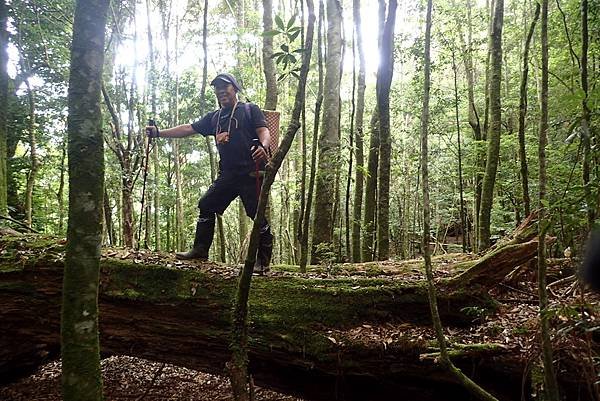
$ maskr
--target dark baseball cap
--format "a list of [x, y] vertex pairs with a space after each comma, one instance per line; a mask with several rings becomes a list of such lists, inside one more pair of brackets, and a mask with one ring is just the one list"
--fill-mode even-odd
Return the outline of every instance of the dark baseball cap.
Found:
[[220, 73], [212, 80], [210, 84], [211, 86], [215, 86], [217, 82], [218, 81], [222, 81], [230, 84], [235, 88], [236, 92], [241, 92], [241, 88], [236, 79], [232, 74], [226, 73]]

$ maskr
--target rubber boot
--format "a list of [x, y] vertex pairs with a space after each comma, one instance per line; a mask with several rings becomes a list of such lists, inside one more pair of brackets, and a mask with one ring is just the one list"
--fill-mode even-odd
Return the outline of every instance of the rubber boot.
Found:
[[180, 252], [176, 253], [176, 258], [182, 260], [208, 260], [209, 250], [213, 240], [215, 221], [215, 216], [211, 217], [200, 217], [197, 222], [194, 243], [193, 248], [187, 252]]
[[255, 263], [254, 272], [258, 274], [263, 275], [269, 272], [270, 268], [270, 263], [272, 255], [273, 245], [273, 236], [270, 231], [270, 227], [267, 225], [265, 228], [261, 229], [259, 246], [257, 252], [256, 262]]

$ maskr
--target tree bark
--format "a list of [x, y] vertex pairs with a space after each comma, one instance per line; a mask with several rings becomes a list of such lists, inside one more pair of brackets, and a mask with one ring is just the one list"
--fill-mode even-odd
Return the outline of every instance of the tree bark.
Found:
[[64, 218], [65, 212], [64, 201], [65, 167], [67, 147], [68, 138], [64, 138], [61, 145], [61, 152], [60, 171], [59, 186], [57, 194], [58, 212], [58, 229], [59, 235], [64, 235]]
[[489, 130], [487, 140], [487, 148], [486, 167], [482, 187], [482, 194], [480, 215], [479, 238], [479, 250], [484, 250], [490, 247], [491, 215], [493, 204], [495, 179], [499, 160], [500, 139], [502, 126], [501, 125], [501, 90], [502, 68], [502, 36], [504, 5], [504, 0], [495, 0], [495, 8], [493, 16], [493, 24], [490, 39], [491, 65], [490, 68], [490, 86], [489, 90], [490, 98], [490, 119]]
[[560, 400], [558, 386], [553, 365], [553, 353], [550, 335], [550, 316], [548, 309], [549, 304], [546, 283], [546, 247], [545, 241], [546, 231], [550, 223], [546, 216], [547, 208], [546, 204], [547, 164], [545, 151], [547, 142], [548, 120], [548, 6], [548, 0], [542, 0], [541, 21], [541, 76], [539, 142], [538, 147], [539, 169], [539, 201], [538, 205], [539, 213], [538, 235], [540, 239], [538, 251], [538, 290], [540, 317], [541, 347], [544, 373], [544, 397], [550, 401], [556, 401]]
[[362, 26], [360, 10], [360, 0], [354, 0], [353, 5], [354, 25], [356, 46], [358, 50], [359, 66], [357, 89], [355, 124], [355, 130], [356, 136], [355, 141], [356, 151], [355, 188], [353, 206], [352, 250], [352, 262], [361, 262], [361, 232], [362, 210], [364, 183], [364, 173], [363, 126], [365, 99], [366, 80], [365, 53], [362, 37]]
[[364, 209], [363, 232], [362, 261], [373, 261], [375, 254], [375, 234], [377, 210], [377, 189], [378, 179], [377, 175], [379, 160], [379, 132], [378, 113], [376, 108], [374, 108], [371, 120], [371, 131], [367, 175], [365, 190], [365, 200]]
[[315, 203], [315, 212], [313, 232], [313, 260], [317, 261], [321, 259], [320, 253], [333, 251], [334, 246], [332, 234], [334, 225], [334, 217], [333, 213], [335, 202], [336, 179], [339, 169], [340, 146], [339, 137], [339, 117], [340, 105], [339, 88], [341, 76], [342, 36], [341, 25], [342, 11], [339, 0], [327, 0], [327, 19], [328, 23], [327, 36], [327, 57], [325, 69], [324, 94], [323, 108], [324, 112], [319, 142], [319, 158], [316, 176]]
[[68, 95], [69, 214], [64, 274], [61, 322], [62, 364], [62, 392], [64, 400], [95, 401], [102, 399], [102, 385], [100, 367], [98, 324], [98, 293], [103, 201], [104, 171], [104, 155], [101, 121], [100, 97], [104, 56], [104, 42], [106, 18], [109, 2], [105, 0], [77, 1], [74, 22]]
[[526, 153], [525, 140], [526, 117], [527, 111], [527, 90], [529, 66], [529, 51], [530, 45], [535, 29], [536, 23], [539, 17], [540, 9], [539, 3], [536, 3], [536, 8], [534, 18], [531, 23], [525, 42], [523, 56], [523, 67], [520, 88], [519, 121], [518, 133], [519, 145], [520, 173], [521, 178], [524, 212], [527, 217], [531, 213], [528, 179], [528, 170]]
[[[271, 57], [273, 53], [273, 36], [268, 35], [264, 35], [263, 38], [262, 59], [266, 85], [266, 95], [264, 109], [269, 110], [276, 110], [278, 102], [278, 93], [276, 73], [275, 63]], [[263, 0], [263, 29], [264, 33], [271, 31], [273, 28], [272, 9], [273, 10], [272, 0]]]
[[[381, 59], [377, 75], [377, 83], [376, 88], [380, 130], [379, 129], [380, 143], [378, 178], [377, 237], [377, 260], [387, 260], [389, 256], [389, 203], [391, 155], [391, 138], [390, 115], [389, 95], [393, 73], [394, 58], [393, 53], [394, 39], [394, 31], [396, 16], [397, 0], [389, 0], [386, 22], [380, 21], [381, 33], [381, 44], [380, 49]], [[381, 4], [384, 0], [379, 0]]]
[[7, 6], [5, 0], [0, 0], [0, 215], [7, 215], [8, 184], [7, 161], [7, 126], [8, 86], [9, 79], [7, 70], [8, 56], [7, 52], [8, 42], [8, 33], [6, 29], [7, 21]]

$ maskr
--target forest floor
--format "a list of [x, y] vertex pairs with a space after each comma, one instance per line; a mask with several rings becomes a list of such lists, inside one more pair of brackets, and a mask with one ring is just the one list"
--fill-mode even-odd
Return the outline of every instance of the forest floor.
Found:
[[[465, 327], [445, 327], [446, 337], [452, 349], [476, 353], [479, 344], [493, 344], [498, 353], [515, 355], [531, 368], [539, 365], [539, 328], [536, 271], [534, 266], [522, 266], [511, 273], [504, 281], [493, 288], [490, 293], [500, 303], [495, 313], [489, 316], [473, 309], [473, 324]], [[599, 352], [600, 334], [600, 295], [583, 290], [576, 279], [577, 262], [569, 259], [549, 260], [548, 283], [551, 307], [552, 331], [558, 375], [578, 375], [588, 384], [588, 392], [597, 392], [599, 387], [594, 388], [600, 366]], [[228, 379], [188, 369], [125, 356], [107, 358], [102, 361], [106, 400], [171, 400], [224, 401], [232, 399]], [[329, 340], [338, 345], [362, 343], [383, 349], [407, 341], [435, 345], [435, 337], [431, 327], [399, 322], [378, 324], [365, 324], [342, 330], [328, 330], [325, 334]], [[379, 262], [375, 270], [373, 264], [343, 264], [309, 269], [308, 277], [384, 277], [390, 280], [423, 281], [422, 262], [415, 260], [400, 262]], [[0, 388], [0, 401], [60, 400], [60, 362], [53, 362], [42, 366], [38, 372], [18, 382]], [[436, 278], [448, 277], [454, 274], [453, 265], [470, 257], [459, 254], [449, 254], [437, 258]], [[225, 269], [218, 264], [206, 263], [200, 265], [172, 260], [174, 268], [211, 270], [229, 276], [237, 276], [237, 269]], [[154, 258], [165, 258], [152, 253], [106, 250], [104, 256], [118, 257], [137, 260], [141, 263], [151, 262]], [[256, 401], [282, 400], [291, 401], [299, 399], [256, 387]], [[293, 266], [276, 266], [270, 276], [298, 275]], [[431, 354], [423, 354], [421, 358], [436, 358], [436, 347], [430, 347]], [[530, 372], [523, 372], [525, 378]]]
[[[228, 378], [204, 373], [168, 364], [158, 363], [138, 358], [123, 356], [104, 358], [101, 363], [102, 369], [105, 401], [228, 401], [233, 400]], [[61, 401], [61, 369], [59, 360], [42, 366], [36, 373], [20, 381], [4, 387], [0, 387], [0, 401]], [[263, 389], [255, 386], [255, 401], [301, 401], [300, 399]]]

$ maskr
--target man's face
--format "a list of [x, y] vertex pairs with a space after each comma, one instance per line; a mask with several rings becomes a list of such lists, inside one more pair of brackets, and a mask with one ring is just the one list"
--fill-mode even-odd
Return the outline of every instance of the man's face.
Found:
[[232, 84], [225, 82], [219, 79], [214, 86], [214, 90], [218, 100], [222, 107], [230, 107], [234, 105], [236, 100], [236, 93], [235, 89]]

